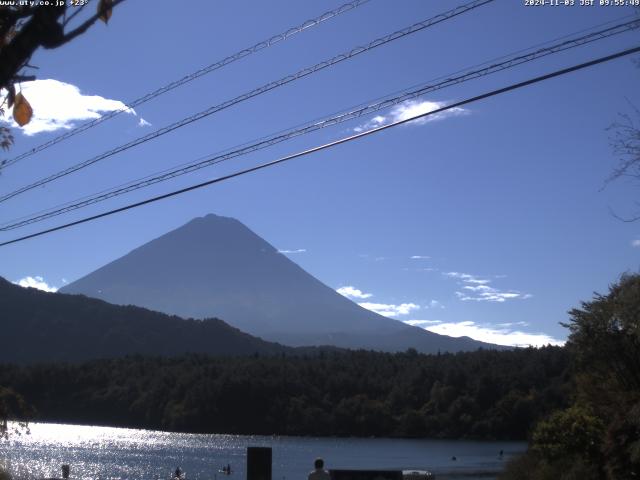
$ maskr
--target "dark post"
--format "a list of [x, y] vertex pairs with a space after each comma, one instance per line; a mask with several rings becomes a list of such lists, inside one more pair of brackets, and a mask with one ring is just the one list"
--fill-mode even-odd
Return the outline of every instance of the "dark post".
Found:
[[272, 480], [272, 449], [269, 447], [247, 447], [247, 480]]
[[70, 466], [67, 464], [63, 464], [62, 467], [62, 478], [64, 479], [68, 479], [70, 474]]

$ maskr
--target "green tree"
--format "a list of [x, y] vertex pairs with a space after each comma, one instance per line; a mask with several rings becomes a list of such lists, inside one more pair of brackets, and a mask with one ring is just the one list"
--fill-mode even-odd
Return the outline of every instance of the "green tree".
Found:
[[593, 301], [582, 304], [582, 308], [572, 310], [569, 327], [571, 332], [567, 346], [575, 359], [578, 376], [578, 394], [580, 400], [588, 403], [608, 425], [602, 451], [606, 459], [605, 468], [609, 478], [620, 478], [640, 476], [640, 275], [624, 275], [619, 282], [611, 287], [607, 295], [596, 295]]
[[630, 395], [640, 393], [640, 275], [624, 275], [619, 282], [611, 287], [607, 295], [596, 294], [592, 301], [582, 303], [582, 308], [570, 310], [570, 323], [566, 325], [571, 332], [567, 345], [575, 361], [579, 372], [588, 377], [588, 383], [593, 384], [597, 389], [597, 396], [589, 388], [586, 393], [592, 395], [591, 401], [603, 404], [597, 397], [603, 395], [614, 400], [618, 399], [626, 401]]
[[14, 433], [28, 432], [28, 421], [33, 416], [33, 412], [22, 396], [15, 392], [13, 389], [0, 386], [0, 438], [7, 438], [11, 430], [9, 425], [9, 421], [16, 421], [13, 431]]
[[548, 418], [537, 425], [533, 434], [531, 450], [543, 458], [551, 462], [569, 458], [582, 457], [596, 461], [601, 454], [601, 449], [605, 423], [587, 408], [573, 404], [569, 409], [555, 412]]

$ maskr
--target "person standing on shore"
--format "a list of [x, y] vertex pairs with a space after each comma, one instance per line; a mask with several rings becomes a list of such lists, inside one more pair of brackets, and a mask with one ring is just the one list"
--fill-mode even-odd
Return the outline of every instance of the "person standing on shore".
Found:
[[314, 465], [315, 469], [308, 474], [308, 480], [330, 480], [330, 476], [329, 472], [324, 469], [324, 462], [322, 458], [315, 458]]

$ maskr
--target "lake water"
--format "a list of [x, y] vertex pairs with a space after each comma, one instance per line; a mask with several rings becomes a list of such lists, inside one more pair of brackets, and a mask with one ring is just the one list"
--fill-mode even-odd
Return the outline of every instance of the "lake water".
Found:
[[[526, 444], [522, 442], [487, 442], [348, 438], [270, 437], [260, 436], [183, 434], [143, 430], [39, 423], [30, 425], [30, 435], [13, 435], [7, 440], [0, 440], [0, 459], [16, 478], [59, 477], [61, 464], [71, 464], [71, 479], [138, 480], [167, 479], [178, 465], [185, 472], [188, 480], [245, 480], [246, 448], [250, 446], [269, 446], [273, 452], [273, 480], [305, 480], [316, 456], [325, 458], [326, 468], [381, 469], [421, 469], [433, 471], [438, 479], [494, 479], [508, 458], [525, 450]], [[217, 472], [228, 463], [234, 472], [228, 478]], [[503, 458], [498, 457], [501, 449], [505, 452]]]

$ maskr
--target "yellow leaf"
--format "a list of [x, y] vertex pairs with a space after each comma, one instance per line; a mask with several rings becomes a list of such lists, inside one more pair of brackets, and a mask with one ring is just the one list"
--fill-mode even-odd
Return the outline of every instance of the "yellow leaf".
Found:
[[100, 0], [98, 7], [99, 18], [106, 24], [111, 17], [112, 13], [112, 0]]
[[13, 111], [13, 115], [14, 119], [19, 126], [23, 126], [29, 123], [31, 119], [33, 112], [32, 108], [29, 103], [20, 91], [15, 97], [15, 101]]

